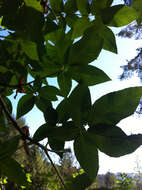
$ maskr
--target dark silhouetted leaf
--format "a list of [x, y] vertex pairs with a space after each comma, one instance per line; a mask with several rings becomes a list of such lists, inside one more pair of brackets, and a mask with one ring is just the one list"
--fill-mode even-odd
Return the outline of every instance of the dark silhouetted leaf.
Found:
[[57, 116], [57, 111], [51, 106], [47, 106], [45, 111], [44, 112], [44, 117], [47, 123], [52, 124], [50, 125], [55, 125], [57, 122], [58, 114]]
[[61, 92], [61, 94], [66, 97], [69, 93], [71, 89], [72, 83], [71, 79], [68, 74], [69, 73], [61, 73], [60, 75], [59, 73], [57, 80], [58, 78], [58, 82]]
[[6, 97], [3, 97], [4, 103], [5, 101], [6, 106], [10, 113], [12, 113], [12, 104], [10, 100]]
[[70, 117], [70, 112], [68, 108], [69, 104], [68, 106], [68, 99], [63, 99], [58, 105], [56, 109], [58, 114], [58, 122], [61, 123], [67, 121]]
[[89, 114], [90, 113], [91, 105], [91, 99], [90, 92], [87, 86], [83, 84], [79, 84], [72, 92], [68, 99], [68, 106], [69, 106], [68, 108], [70, 112], [70, 115], [73, 119], [78, 127], [79, 127], [80, 124], [85, 122], [86, 123], [87, 123]]
[[40, 141], [47, 137], [50, 138], [50, 137], [60, 141], [70, 141], [76, 138], [78, 135], [80, 131], [79, 132], [79, 128], [76, 127], [74, 123], [70, 121], [71, 122], [67, 122], [63, 124], [63, 126], [56, 127], [52, 125], [52, 126], [49, 124], [48, 123], [43, 125], [38, 128], [34, 135], [33, 139], [36, 141]]
[[121, 120], [125, 118], [134, 113], [139, 103], [142, 93], [142, 88], [140, 87], [133, 87], [110, 93], [106, 95], [105, 95], [96, 101], [93, 106], [92, 109], [90, 116], [90, 124], [91, 126], [95, 124], [104, 123], [115, 125]]
[[25, 96], [21, 96], [23, 97], [19, 100], [17, 110], [17, 120], [19, 118], [30, 111], [33, 107], [35, 102], [35, 97], [32, 95], [23, 95]]
[[48, 140], [49, 145], [52, 150], [57, 151], [58, 151], [57, 154], [62, 158], [63, 154], [64, 153], [59, 151], [61, 151], [65, 150], [64, 149], [65, 142], [61, 140], [58, 140], [52, 137], [49, 137]]
[[86, 30], [83, 36], [80, 40], [73, 44], [71, 50], [70, 48], [69, 59], [69, 64], [88, 64], [93, 61], [97, 58], [102, 48], [103, 44], [103, 40], [100, 34], [102, 32], [102, 28], [98, 25], [95, 25]]
[[37, 107], [37, 108], [43, 112], [45, 112], [48, 106], [49, 107], [50, 106], [51, 108], [52, 104], [49, 100], [48, 100], [45, 98], [38, 96], [36, 96], [35, 103]]
[[76, 157], [80, 164], [82, 168], [86, 171], [88, 175], [90, 180], [93, 181], [95, 178], [97, 174], [99, 166], [98, 165], [98, 153], [95, 141], [93, 144], [90, 140], [90, 139], [89, 135], [85, 135], [77, 138], [74, 142], [74, 149]]
[[70, 179], [70, 183], [67, 184], [67, 188], [70, 190], [84, 190], [89, 186], [90, 186], [92, 182], [89, 178], [89, 176], [85, 173], [82, 174], [77, 176], [76, 178]]
[[79, 82], [83, 82], [84, 83], [88, 86], [90, 86], [105, 82], [110, 80], [110, 78], [101, 70], [93, 66], [89, 65], [88, 66], [84, 65], [76, 65], [78, 66], [74, 65], [76, 66], [72, 66], [69, 71], [70, 74], [73, 79]]
[[99, 150], [110, 156], [114, 157], [118, 157], [134, 152], [142, 143], [142, 135], [133, 135], [127, 136], [119, 127], [115, 126], [109, 126], [104, 124], [100, 124], [97, 128], [91, 128], [88, 130], [93, 143], [94, 142], [96, 142], [96, 146], [100, 149]]
[[39, 91], [39, 94], [41, 97], [46, 99], [50, 101], [56, 101], [57, 99], [57, 95], [60, 95], [60, 93], [59, 89], [55, 88], [57, 87], [51, 86], [46, 86], [42, 87]]

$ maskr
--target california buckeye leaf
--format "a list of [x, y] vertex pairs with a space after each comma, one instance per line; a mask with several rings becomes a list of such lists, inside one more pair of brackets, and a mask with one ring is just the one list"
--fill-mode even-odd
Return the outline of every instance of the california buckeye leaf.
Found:
[[75, 122], [75, 124], [79, 127], [80, 124], [82, 123], [86, 123], [88, 121], [88, 117], [91, 109], [91, 97], [89, 89], [85, 84], [79, 84], [79, 86], [78, 84], [74, 90], [73, 90], [68, 99], [68, 108], [70, 112], [70, 115]]
[[121, 120], [125, 118], [134, 113], [139, 103], [142, 93], [142, 88], [140, 87], [132, 87], [110, 93], [103, 96], [94, 103], [92, 107], [91, 113], [89, 117], [89, 122], [90, 126], [97, 125], [95, 124], [103, 123], [115, 125]]
[[70, 47], [69, 58], [69, 64], [88, 64], [95, 60], [99, 55], [101, 51], [103, 44], [103, 39], [100, 34], [102, 31], [101, 25], [95, 24], [94, 25], [90, 27], [85, 31], [83, 36], [80, 40], [73, 44], [71, 48]]
[[130, 23], [138, 18], [138, 13], [131, 7], [126, 6], [122, 5], [116, 5], [111, 7], [105, 8], [102, 12], [102, 17], [103, 23], [110, 26], [119, 27], [124, 26]]
[[104, 30], [103, 34], [104, 38], [103, 50], [104, 49], [110, 51], [114, 53], [117, 53], [117, 47], [114, 33], [107, 27], [105, 27]]
[[88, 133], [89, 133], [93, 144], [93, 142], [95, 142], [98, 149], [108, 155], [112, 157], [119, 157], [124, 155], [129, 154], [135, 151], [142, 143], [141, 139], [142, 137], [142, 135], [133, 135], [127, 136], [119, 127], [115, 126], [110, 126], [105, 124], [101, 124], [99, 125], [98, 125], [94, 128], [90, 128], [88, 129]]
[[95, 141], [93, 144], [90, 140], [90, 139], [89, 135], [82, 135], [75, 139], [74, 144], [74, 149], [76, 157], [79, 162], [81, 166], [86, 172], [88, 175], [90, 180], [93, 181], [95, 178], [97, 174], [99, 166], [98, 165], [98, 152]]
[[91, 65], [75, 65], [71, 66], [71, 67], [69, 71], [70, 76], [75, 80], [78, 82], [82, 82], [88, 86], [90, 86], [105, 82], [109, 81], [110, 80], [111, 80], [103, 71], [98, 68]]
[[19, 100], [17, 108], [17, 119], [29, 112], [33, 107], [35, 102], [35, 97], [33, 95], [29, 94], [27, 95], [21, 96], [23, 97]]

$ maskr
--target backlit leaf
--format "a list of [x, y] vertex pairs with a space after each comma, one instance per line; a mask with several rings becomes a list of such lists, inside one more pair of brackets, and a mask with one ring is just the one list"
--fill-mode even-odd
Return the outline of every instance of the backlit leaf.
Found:
[[134, 152], [142, 143], [142, 135], [133, 135], [127, 136], [119, 127], [115, 126], [110, 126], [103, 124], [101, 124], [96, 127], [98, 128], [91, 128], [88, 130], [92, 140], [92, 143], [95, 142], [100, 151], [101, 151], [110, 156], [114, 157], [118, 157]]
[[97, 25], [96, 27], [95, 25], [86, 30], [83, 36], [80, 40], [73, 44], [71, 50], [70, 48], [69, 59], [69, 63], [72, 64], [88, 64], [93, 61], [97, 58], [102, 48], [103, 44], [103, 40], [101, 36], [100, 35], [102, 28]]
[[95, 143], [90, 142], [89, 134], [88, 136], [85, 136], [85, 135], [77, 138], [74, 142], [74, 149], [76, 157], [79, 162], [81, 166], [86, 172], [88, 175], [90, 180], [93, 181], [95, 178], [97, 174], [99, 166], [98, 165], [98, 153], [97, 148]]
[[138, 14], [133, 8], [126, 6], [120, 5], [116, 5], [111, 7], [110, 7], [103, 10], [102, 13], [102, 17], [104, 24], [106, 24], [110, 26], [121, 27], [119, 26], [124, 26], [130, 23], [138, 18]]
[[134, 113], [139, 103], [142, 93], [142, 88], [140, 87], [132, 87], [126, 89], [114, 92], [108, 94], [103, 96], [94, 103], [90, 116], [90, 124], [91, 126], [95, 124], [104, 123], [112, 124], [115, 125], [121, 120], [125, 118]]
[[26, 5], [27, 6], [31, 7], [37, 10], [38, 11], [43, 12], [43, 9], [41, 5], [40, 6], [40, 1], [34, 0], [24, 0], [24, 1]]
[[101, 70], [93, 66], [89, 65], [88, 66], [84, 65], [75, 65], [70, 68], [69, 72], [72, 78], [78, 82], [82, 82], [86, 84], [88, 86], [90, 86], [105, 82], [110, 80], [110, 78]]
[[17, 119], [29, 112], [33, 107], [35, 102], [35, 97], [34, 96], [29, 94], [30, 95], [26, 95], [22, 96], [23, 97], [19, 100], [17, 110]]
[[112, 31], [107, 27], [105, 27], [104, 31], [102, 35], [103, 35], [104, 39], [103, 49], [110, 51], [114, 53], [117, 53], [117, 47], [115, 37]]
[[58, 78], [58, 83], [62, 94], [63, 96], [67, 96], [71, 89], [72, 83], [71, 79], [68, 74], [69, 73], [61, 73], [60, 75], [59, 73], [57, 80]]

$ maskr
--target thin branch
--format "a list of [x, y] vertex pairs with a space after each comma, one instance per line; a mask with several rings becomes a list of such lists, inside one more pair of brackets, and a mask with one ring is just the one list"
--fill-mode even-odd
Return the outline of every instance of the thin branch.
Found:
[[64, 189], [65, 190], [66, 190], [66, 188], [63, 180], [58, 170], [54, 164], [49, 154], [48, 153], [47, 149], [45, 148], [43, 149], [46, 155], [50, 161], [52, 166], [54, 169], [58, 177], [59, 178], [62, 185]]
[[[49, 75], [47, 75], [41, 78], [41, 79], [45, 79], [45, 78], [54, 76], [54, 75], [59, 73], [59, 71], [55, 72]], [[36, 81], [34, 80], [28, 83], [23, 84], [23, 86], [26, 86], [31, 84]]]
[[[20, 87], [19, 83], [18, 85], [11, 85], [0, 82], [0, 86], [3, 86], [13, 88], [20, 88]], [[41, 79], [45, 79], [45, 78], [54, 76], [54, 75], [59, 73], [59, 71], [57, 72], [55, 72], [49, 75], [47, 75], [41, 78]], [[23, 84], [21, 85], [23, 86], [27, 86], [35, 82], [35, 80], [31, 80], [33, 81]]]
[[26, 139], [33, 143], [37, 145], [43, 150], [44, 150], [44, 151], [46, 155], [50, 161], [52, 166], [54, 169], [60, 180], [62, 185], [63, 185], [64, 189], [65, 190], [66, 190], [65, 185], [61, 176], [59, 173], [59, 172], [53, 162], [49, 154], [48, 155], [48, 151], [56, 152], [51, 150], [50, 150], [46, 148], [46, 147], [41, 144], [37, 142], [34, 142], [32, 138], [29, 137], [23, 133], [23, 132], [15, 120], [11, 115], [8, 110], [0, 94], [0, 103], [4, 111], [7, 115], [9, 119], [10, 119], [13, 124], [13, 125], [20, 134], [22, 138]]
[[[30, 143], [34, 144], [38, 146], [43, 149], [45, 149], [45, 148], [46, 147], [41, 144], [37, 142], [36, 142], [31, 138], [26, 135], [21, 129], [14, 118], [12, 117], [7, 108], [4, 102], [2, 97], [1, 96], [0, 94], [0, 103], [4, 111], [8, 117], [11, 121], [16, 130], [18, 131], [23, 139], [26, 139], [30, 141]], [[63, 152], [67, 152], [67, 150], [59, 151], [57, 151], [46, 148], [47, 152], [48, 151], [56, 153]]]

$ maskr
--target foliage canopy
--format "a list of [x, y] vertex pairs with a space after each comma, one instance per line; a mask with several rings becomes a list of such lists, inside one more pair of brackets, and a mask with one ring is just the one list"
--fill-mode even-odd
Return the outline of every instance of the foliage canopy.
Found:
[[[133, 135], [127, 136], [120, 128], [116, 126], [120, 120], [132, 114], [135, 110], [141, 97], [142, 91], [141, 87], [130, 88], [110, 93], [102, 97], [93, 104], [91, 98], [89, 87], [101, 83], [111, 80], [103, 71], [89, 64], [97, 59], [102, 49], [117, 53], [117, 48], [114, 35], [109, 26], [116, 27], [124, 26], [135, 20], [139, 21], [142, 17], [141, 13], [142, 5], [139, 0], [134, 0], [131, 7], [123, 5], [112, 5], [113, 0], [94, 0], [90, 1], [84, 0], [71, 0], [61, 1], [49, 0], [49, 2], [44, 0], [0, 0], [1, 32], [6, 31], [8, 36], [1, 36], [0, 45], [0, 113], [0, 126], [4, 126], [5, 117], [12, 122], [14, 127], [20, 132], [21, 137], [32, 143], [39, 145], [48, 154], [45, 147], [41, 146], [38, 142], [43, 139], [48, 138], [48, 142], [51, 150], [62, 156], [64, 149], [65, 142], [74, 140], [74, 149], [76, 157], [85, 172], [75, 178], [69, 183], [65, 185], [65, 189], [83, 190], [92, 183], [96, 176], [99, 168], [98, 150], [114, 157], [118, 157], [133, 152], [142, 144], [141, 135]], [[0, 169], [1, 174], [6, 176], [18, 184], [26, 186], [26, 179], [23, 170], [18, 163], [11, 157], [18, 147], [19, 136], [9, 140], [4, 144], [0, 142], [0, 158], [2, 165]], [[12, 105], [8, 97], [16, 91], [15, 99], [19, 92], [24, 94], [18, 103], [16, 119], [26, 115], [35, 105], [43, 113], [45, 120], [45, 124], [39, 127], [32, 138], [29, 137], [20, 130], [16, 122], [10, 115], [12, 112]], [[47, 81], [51, 78], [56, 78], [58, 82], [58, 86], [50, 86]], [[54, 107], [53, 102], [58, 100], [60, 96], [62, 98], [57, 107]], [[72, 91], [72, 82], [74, 79], [78, 84]], [[33, 81], [27, 83], [29, 75], [33, 77]], [[15, 169], [18, 173], [18, 177], [14, 175]], [[2, 149], [6, 146], [5, 150]]]

